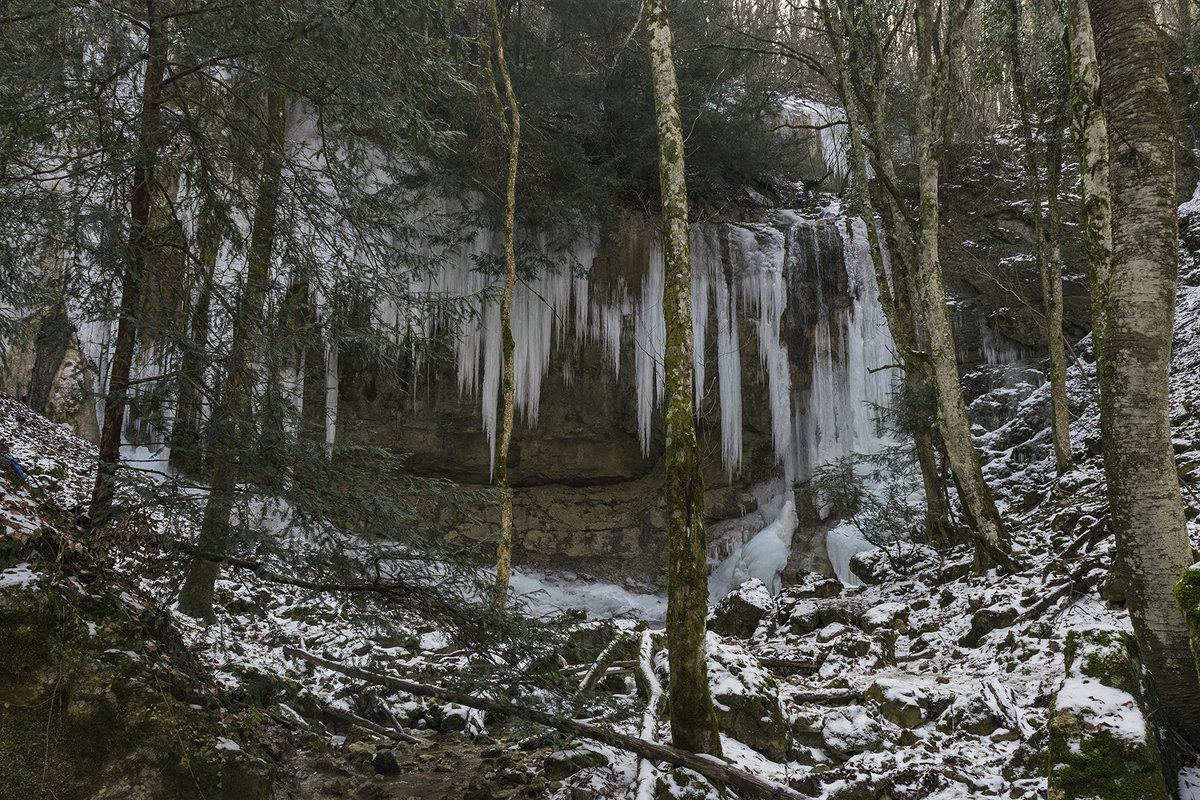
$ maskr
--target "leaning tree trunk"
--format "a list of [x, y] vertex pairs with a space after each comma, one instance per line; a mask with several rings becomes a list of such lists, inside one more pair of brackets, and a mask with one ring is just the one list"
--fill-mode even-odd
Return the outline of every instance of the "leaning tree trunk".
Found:
[[939, 84], [939, 71], [935, 61], [935, 14], [931, 0], [922, 0], [916, 4], [917, 50], [918, 55], [917, 142], [919, 205], [916, 237], [917, 291], [921, 310], [928, 329], [932, 381], [938, 408], [938, 427], [967, 521], [976, 537], [978, 560], [981, 564], [993, 561], [1012, 568], [1004, 526], [983, 475], [981, 465], [972, 440], [958, 370], [957, 357], [939, 258], [938, 241], [939, 227], [938, 186], [944, 126], [941, 121], [939, 90], [944, 96], [951, 88]]
[[[836, 41], [834, 29], [835, 12], [827, 1], [820, 5], [823, 23], [832, 48], [837, 88], [845, 110], [850, 145], [848, 157], [852, 172], [852, 187], [867, 234], [868, 245], [885, 321], [901, 360], [906, 392], [912, 403], [917, 403], [931, 391], [926, 366], [917, 356], [917, 323], [912, 305], [908, 279], [899, 265], [904, 259], [893, 254], [892, 264], [897, 266], [889, 270], [885, 261], [868, 171], [868, 163], [861, 124], [858, 118], [860, 108], [851, 90], [846, 59]], [[933, 432], [927, 426], [913, 425], [911, 430], [926, 503], [925, 525], [927, 538], [935, 547], [946, 548], [953, 544], [954, 537], [949, 515], [948, 491], [937, 464], [936, 444]], [[877, 173], [889, 168], [883, 164], [876, 164]], [[869, 82], [869, 76], [859, 76], [860, 81]], [[868, 90], [874, 95], [876, 89], [871, 85]], [[884, 161], [890, 165], [885, 153]]]
[[273, 247], [275, 242], [286, 127], [286, 104], [281, 91], [270, 90], [266, 103], [264, 156], [247, 257], [247, 272], [243, 293], [236, 304], [230, 343], [229, 364], [223, 390], [211, 418], [213, 429], [212, 475], [209, 495], [193, 560], [179, 598], [179, 611], [194, 617], [206, 619], [213, 617], [213, 590], [227, 543], [237, 481], [244, 468], [241, 462], [241, 451], [251, 426], [250, 418], [256, 339], [261, 333]]
[[1169, 411], [1169, 374], [1178, 265], [1178, 226], [1176, 202], [1173, 115], [1153, 5], [1147, 0], [1089, 0], [1107, 124], [1112, 212], [1113, 257], [1106, 295], [1093, 304], [1093, 314], [1103, 319], [1098, 365], [1101, 394], [1101, 430], [1112, 525], [1117, 543], [1116, 565], [1125, 580], [1128, 608], [1163, 723], [1180, 733], [1194, 749], [1200, 746], [1200, 693], [1187, 622], [1171, 591], [1192, 560], [1172, 445]]
[[516, 180], [519, 160], [520, 122], [519, 109], [504, 51], [502, 28], [495, 0], [491, 0], [490, 11], [496, 59], [505, 94], [502, 100], [492, 72], [492, 88], [502, 132], [509, 147], [504, 228], [504, 246], [506, 277], [500, 308], [503, 366], [501, 392], [500, 430], [496, 447], [494, 473], [496, 485], [500, 490], [500, 532], [498, 545], [496, 578], [493, 591], [493, 608], [501, 612], [506, 604], [510, 579], [514, 532], [513, 498], [508, 476], [508, 460], [514, 421], [515, 391], [515, 341], [512, 333], [511, 312], [516, 280], [515, 236]]
[[665, 489], [668, 543], [668, 602], [667, 629], [670, 674], [669, 701], [673, 744], [678, 748], [720, 756], [720, 740], [708, 682], [706, 656], [706, 621], [708, 597], [703, 483], [694, 420], [690, 248], [682, 130], [666, 0], [645, 0], [643, 8], [655, 101], [664, 229], [665, 392], [664, 399], [666, 466]]
[[148, 256], [153, 245], [150, 227], [157, 155], [159, 119], [167, 55], [166, 18], [157, 0], [147, 0], [147, 49], [139, 123], [140, 133], [130, 198], [129, 254], [120, 278], [121, 297], [117, 332], [110, 369], [99, 446], [97, 475], [89, 505], [89, 517], [93, 524], [101, 522], [110, 514], [115, 492], [116, 473], [120, 460], [120, 448], [130, 385], [130, 379], [136, 334], [136, 318], [141, 309], [141, 288], [147, 272]]

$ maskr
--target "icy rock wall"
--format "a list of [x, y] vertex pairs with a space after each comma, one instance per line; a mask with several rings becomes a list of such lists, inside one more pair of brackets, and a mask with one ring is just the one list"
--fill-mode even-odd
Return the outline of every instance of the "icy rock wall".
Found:
[[[870, 452], [879, 445], [874, 420], [877, 407], [887, 404], [893, 378], [887, 366], [890, 346], [862, 226], [839, 218], [809, 218], [783, 211], [761, 224], [701, 224], [692, 232], [694, 365], [697, 407], [704, 407], [713, 392], [720, 417], [721, 458], [730, 479], [742, 466], [744, 380], [751, 374], [762, 386], [767, 400], [775, 459], [788, 480], [804, 479], [814, 467], [854, 452]], [[665, 330], [662, 308], [663, 274], [662, 248], [655, 241], [644, 249], [644, 263], [626, 264], [627, 275], [594, 288], [588, 268], [596, 258], [596, 242], [584, 242], [564, 258], [567, 266], [518, 283], [513, 306], [517, 411], [530, 427], [537, 424], [543, 382], [547, 377], [552, 349], [571, 339], [600, 344], [608, 368], [617, 376], [626, 350], [634, 366], [638, 434], [644, 456], [651, 450], [656, 412], [662, 401]], [[475, 307], [474, 322], [459, 326], [455, 340], [459, 392], [480, 399], [483, 427], [494, 449], [501, 364], [498, 306], [485, 298], [491, 278], [475, 269], [476, 255], [490, 237], [482, 234], [428, 288], [443, 295], [464, 298]]]

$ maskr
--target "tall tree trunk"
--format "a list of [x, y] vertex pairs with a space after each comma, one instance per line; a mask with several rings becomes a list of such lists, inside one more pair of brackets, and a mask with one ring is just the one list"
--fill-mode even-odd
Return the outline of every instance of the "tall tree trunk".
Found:
[[[916, 247], [918, 298], [928, 331], [931, 374], [938, 407], [938, 427], [967, 521], [976, 537], [978, 563], [983, 564], [993, 561], [1011, 567], [1004, 526], [983, 475], [980, 462], [972, 440], [958, 372], [957, 357], [939, 257], [938, 241], [939, 229], [938, 189], [941, 156], [946, 130], [944, 105], [952, 89], [935, 60], [936, 18], [932, 0], [918, 0], [915, 7], [917, 38], [917, 77], [918, 83], [916, 139], [918, 167], [919, 201]], [[942, 60], [956, 57], [952, 52], [941, 55]]]
[[690, 246], [683, 138], [666, 0], [644, 0], [643, 9], [655, 102], [664, 230], [665, 393], [664, 398], [666, 465], [665, 487], [668, 545], [668, 603], [667, 626], [670, 676], [669, 701], [673, 744], [678, 748], [720, 756], [721, 752], [716, 716], [712, 703], [706, 667], [706, 623], [708, 596], [703, 482], [694, 421]]
[[[1034, 113], [1029, 95], [1026, 70], [1021, 50], [1021, 0], [1008, 0], [1009, 28], [1008, 42], [1014, 95], [1016, 99], [1023, 142], [1026, 181], [1029, 191], [1034, 232], [1035, 258], [1043, 294], [1043, 307], [1045, 312], [1051, 394], [1051, 436], [1058, 475], [1062, 475], [1071, 468], [1071, 455], [1066, 387], [1066, 350], [1062, 332], [1062, 299], [1061, 248], [1058, 241], [1058, 222], [1057, 177], [1061, 170], [1061, 152], [1058, 113], [1052, 114], [1048, 148], [1045, 161], [1050, 185], [1043, 187]], [[1048, 213], [1044, 215], [1042, 206], [1044, 193], [1048, 204]]]
[[1069, 471], [1073, 464], [1070, 437], [1070, 415], [1066, 383], [1067, 361], [1067, 345], [1063, 332], [1063, 296], [1061, 230], [1061, 217], [1059, 195], [1062, 167], [1062, 113], [1056, 113], [1047, 148], [1047, 210], [1045, 230], [1048, 241], [1046, 259], [1040, 272], [1042, 284], [1049, 356], [1049, 377], [1051, 396], [1052, 434], [1057, 474], [1062, 475]]
[[[876, 217], [877, 204], [872, 197], [866, 150], [858, 114], [860, 109], [850, 86], [846, 60], [834, 32], [835, 12], [828, 2], [822, 2], [820, 8], [825, 29], [832, 48], [837, 89], [845, 109], [850, 146], [848, 155], [855, 198], [867, 232], [868, 246], [886, 324], [901, 360], [907, 392], [911, 402], [917, 403], [931, 391], [926, 366], [916, 355], [918, 351], [917, 323], [902, 258], [892, 255], [893, 269], [889, 272], [883, 253], [883, 244]], [[925, 525], [927, 538], [936, 548], [948, 547], [954, 542], [953, 530], [950, 523], [947, 487], [938, 468], [936, 447], [933, 431], [919, 424], [911, 429], [926, 503]]]
[[89, 517], [93, 524], [102, 522], [110, 513], [114, 497], [124, 420], [130, 386], [130, 378], [136, 335], [136, 320], [141, 307], [141, 288], [147, 269], [149, 253], [153, 245], [150, 225], [158, 145], [157, 141], [162, 89], [166, 66], [166, 20], [158, 0], [147, 0], [147, 49], [139, 123], [140, 134], [131, 188], [129, 250], [120, 280], [121, 296], [117, 332], [109, 375], [99, 447], [97, 475], [90, 502]]
[[1113, 256], [1107, 294], [1093, 304], [1093, 313], [1104, 319], [1098, 366], [1101, 389], [1101, 429], [1111, 517], [1117, 545], [1117, 566], [1125, 581], [1130, 616], [1163, 723], [1182, 734], [1193, 748], [1200, 747], [1200, 688], [1186, 620], [1171, 591], [1192, 560], [1171, 439], [1168, 385], [1178, 267], [1178, 226], [1176, 202], [1173, 115], [1153, 7], [1149, 0], [1089, 0], [1107, 124], [1112, 212]]
[[256, 342], [261, 333], [276, 232], [286, 129], [286, 103], [281, 91], [270, 90], [266, 102], [264, 156], [247, 257], [247, 273], [242, 295], [236, 304], [231, 335], [229, 362], [223, 389], [211, 419], [214, 446], [210, 490], [196, 546], [199, 553], [193, 558], [179, 598], [179, 611], [194, 617], [206, 619], [213, 617], [213, 588], [219, 572], [219, 562], [226, 548], [236, 486], [242, 471], [241, 450], [251, 427], [250, 412]]
[[501, 490], [500, 505], [501, 514], [496, 576], [493, 593], [493, 608], [501, 612], [506, 604], [510, 579], [514, 532], [513, 498], [508, 476], [508, 459], [514, 422], [515, 394], [515, 344], [512, 332], [511, 311], [516, 280], [515, 236], [516, 181], [519, 158], [520, 130], [520, 113], [503, 47], [503, 32], [495, 0], [491, 0], [490, 11], [496, 60], [504, 89], [503, 99], [492, 73], [492, 88], [502, 131], [509, 148], [507, 171], [504, 228], [505, 282], [500, 308], [503, 367], [501, 389], [500, 431], [496, 448], [494, 472], [496, 485]]
[[[1103, 307], [1107, 302], [1110, 280], [1113, 245], [1112, 238], [1112, 209], [1109, 188], [1108, 132], [1100, 94], [1100, 81], [1090, 16], [1086, 0], [1068, 0], [1066, 35], [1069, 53], [1068, 59], [1072, 116], [1071, 131], [1081, 175], [1081, 214], [1084, 232], [1084, 244], [1088, 262], [1090, 291], [1093, 308]], [[1092, 317], [1093, 345], [1098, 354], [1104, 335], [1105, 315], [1094, 313]]]
[[200, 219], [195, 237], [195, 280], [198, 285], [195, 298], [191, 304], [188, 340], [179, 368], [180, 378], [176, 401], [176, 411], [171, 440], [171, 463], [199, 474], [204, 466], [201, 442], [201, 435], [204, 422], [205, 379], [211, 322], [210, 318], [214, 276], [221, 238], [220, 227], [216, 218], [218, 213], [217, 204], [209, 198], [202, 206]]

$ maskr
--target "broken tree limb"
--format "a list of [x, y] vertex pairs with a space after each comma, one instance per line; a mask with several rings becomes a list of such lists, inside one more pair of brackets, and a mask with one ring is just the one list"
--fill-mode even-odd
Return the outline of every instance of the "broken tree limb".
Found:
[[1053, 606], [1062, 598], [1070, 595], [1086, 593], [1096, 586], [1103, 578], [1104, 572], [1098, 560], [1094, 559], [1089, 559], [1082, 563], [1071, 574], [1068, 580], [1039, 600], [1017, 618], [1016, 622], [1024, 622], [1036, 618]]
[[664, 762], [692, 770], [705, 777], [762, 800], [811, 800], [804, 796], [783, 785], [762, 779], [708, 756], [703, 756], [668, 746], [649, 742], [638, 737], [619, 733], [599, 726], [559, 717], [542, 711], [488, 698], [483, 698], [452, 690], [391, 677], [349, 666], [305, 652], [286, 645], [282, 650], [286, 656], [307, 661], [358, 679], [364, 682], [479, 709], [491, 713], [516, 717], [621, 749], [650, 760]]
[[385, 727], [357, 715], [351, 712], [324, 705], [321, 710], [327, 715], [392, 739], [398, 741], [409, 743], [419, 743], [421, 740], [397, 730]]
[[766, 668], [777, 675], [786, 677], [792, 675], [810, 675], [818, 671], [824, 662], [826, 654], [822, 653], [819, 657], [808, 660], [801, 660], [767, 656], [759, 658], [759, 662]]
[[[661, 684], [653, 670], [652, 656], [653, 652], [651, 631], [647, 629], [642, 632], [638, 666], [640, 679], [645, 685], [648, 698], [640, 733], [642, 739], [651, 742], [655, 741], [659, 714], [663, 699], [663, 692]], [[654, 800], [654, 793], [656, 782], [653, 764], [648, 758], [639, 759], [636, 795], [635, 800]]]
[[818, 705], [844, 705], [861, 702], [863, 698], [862, 691], [855, 689], [832, 689], [823, 691], [819, 690], [792, 692], [788, 693], [788, 698], [794, 702]]
[[580, 690], [585, 692], [593, 690], [598, 680], [606, 674], [608, 666], [615, 658], [618, 646], [624, 639], [624, 635], [617, 635], [601, 653], [581, 681]]
[[1032, 726], [1028, 723], [1017, 704], [1010, 689], [1004, 686], [993, 678], [983, 684], [983, 697], [995, 715], [1006, 722], [1009, 728], [1017, 733], [1023, 741], [1027, 741], [1034, 733]]

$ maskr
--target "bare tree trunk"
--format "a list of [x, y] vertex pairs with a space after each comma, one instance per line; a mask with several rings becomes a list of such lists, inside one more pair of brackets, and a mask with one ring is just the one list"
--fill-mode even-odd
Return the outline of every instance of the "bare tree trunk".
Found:
[[[1017, 103], [1022, 133], [1026, 179], [1030, 195], [1035, 247], [1035, 260], [1041, 284], [1046, 324], [1051, 395], [1051, 436], [1058, 475], [1062, 475], [1071, 468], [1071, 455], [1066, 387], [1066, 350], [1062, 332], [1062, 299], [1061, 248], [1058, 241], [1058, 176], [1061, 171], [1061, 148], [1059, 144], [1058, 113], [1053, 114], [1045, 162], [1048, 174], [1047, 186], [1043, 187], [1033, 107], [1029, 96], [1025, 65], [1021, 50], [1021, 5], [1019, 0], [1008, 0], [1009, 32], [1008, 39], [1014, 96]], [[1043, 188], [1048, 204], [1047, 214], [1043, 214]]]
[[667, 630], [670, 674], [669, 701], [673, 744], [678, 748], [720, 756], [721, 750], [716, 715], [712, 704], [706, 666], [706, 622], [708, 595], [704, 517], [704, 489], [694, 421], [690, 248], [683, 138], [666, 0], [644, 0], [643, 8], [655, 101], [664, 229], [665, 394], [664, 399], [666, 466], [665, 489], [668, 543], [668, 601]]
[[1066, 384], [1067, 360], [1067, 344], [1063, 334], [1063, 296], [1061, 230], [1061, 217], [1059, 195], [1062, 167], [1062, 114], [1056, 114], [1047, 152], [1047, 210], [1045, 231], [1048, 238], [1049, 250], [1041, 272], [1049, 356], [1049, 378], [1051, 393], [1052, 432], [1057, 474], [1062, 475], [1069, 471], [1073, 464], [1070, 437], [1070, 415]]
[[498, 545], [496, 578], [493, 591], [493, 608], [501, 612], [506, 604], [510, 579], [514, 532], [513, 498], [508, 476], [508, 459], [514, 422], [515, 398], [515, 343], [512, 332], [511, 311], [516, 280], [515, 234], [516, 182], [519, 159], [520, 129], [520, 113], [504, 51], [503, 32], [495, 0], [491, 0], [490, 11], [496, 63], [505, 90], [502, 99], [489, 63], [492, 90], [503, 135], [509, 147], [504, 227], [505, 283], [501, 299], [500, 314], [503, 366], [501, 389], [500, 429], [496, 448], [494, 472], [496, 485], [501, 490], [500, 505], [500, 532]]
[[[1011, 566], [1003, 523], [983, 475], [981, 465], [972, 440], [958, 372], [957, 358], [939, 258], [938, 239], [939, 230], [938, 187], [941, 157], [947, 125], [946, 97], [952, 90], [934, 52], [938, 21], [932, 0], [918, 0], [915, 7], [917, 39], [917, 67], [918, 83], [916, 140], [919, 181], [919, 202], [916, 244], [918, 298], [928, 331], [932, 380], [938, 404], [938, 426], [967, 520], [977, 537], [977, 561], [981, 564], [994, 561]], [[954, 17], [965, 13], [964, 7], [947, 10], [948, 25], [963, 24]], [[941, 61], [957, 57], [953, 51], [941, 54]], [[952, 49], [953, 36], [947, 46]]]
[[1098, 366], [1101, 389], [1101, 428], [1112, 525], [1117, 544], [1117, 567], [1124, 578], [1130, 615], [1163, 724], [1180, 733], [1193, 748], [1200, 747], [1200, 688], [1186, 620], [1171, 591], [1193, 559], [1190, 547], [1171, 440], [1168, 385], [1178, 267], [1178, 224], [1176, 204], [1173, 114], [1153, 8], [1149, 0], [1089, 0], [1109, 136], [1113, 253], [1108, 292], [1093, 303], [1093, 314], [1104, 319]]
[[147, 45], [140, 118], [140, 134], [130, 199], [130, 226], [128, 259], [121, 274], [121, 296], [117, 333], [109, 375], [99, 447], [97, 474], [89, 506], [89, 517], [93, 524], [102, 522], [110, 513], [115, 491], [116, 472], [120, 462], [120, 450], [136, 334], [136, 320], [141, 308], [141, 290], [148, 264], [148, 255], [153, 245], [150, 227], [161, 97], [167, 57], [166, 21], [158, 0], [147, 0]]
[[[867, 167], [868, 161], [858, 114], [859, 107], [851, 88], [845, 58], [834, 32], [835, 13], [827, 1], [821, 4], [822, 19], [833, 51], [836, 86], [845, 108], [850, 143], [849, 158], [855, 195], [867, 233], [868, 244], [885, 321], [901, 360], [907, 392], [912, 402], [918, 403], [930, 390], [926, 366], [917, 356], [917, 326], [902, 258], [893, 256], [890, 275], [885, 262], [876, 216], [877, 204], [872, 197]], [[949, 547], [953, 542], [953, 531], [949, 518], [948, 495], [938, 467], [933, 431], [916, 425], [911, 432], [921, 474], [926, 506], [925, 525], [927, 538], [935, 547]]]
[[222, 393], [212, 417], [214, 447], [209, 495], [196, 546], [198, 553], [192, 562], [179, 597], [179, 611], [193, 617], [207, 619], [213, 617], [213, 589], [227, 542], [236, 486], [242, 472], [241, 449], [251, 427], [250, 414], [254, 353], [261, 332], [276, 231], [286, 129], [286, 103], [281, 91], [271, 90], [267, 97], [265, 120], [265, 152], [250, 238], [245, 286], [235, 308], [230, 345], [229, 365]]

